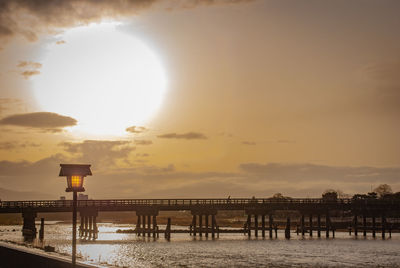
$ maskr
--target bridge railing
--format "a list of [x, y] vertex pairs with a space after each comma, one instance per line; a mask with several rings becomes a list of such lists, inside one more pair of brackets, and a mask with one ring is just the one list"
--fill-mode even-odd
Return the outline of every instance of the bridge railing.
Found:
[[[335, 201], [329, 201], [319, 198], [249, 198], [218, 198], [214, 199], [130, 199], [96, 200], [78, 200], [78, 207], [118, 207], [143, 205], [174, 206], [197, 205], [230, 205], [263, 204], [348, 204], [352, 203], [352, 199], [339, 199]], [[43, 207], [50, 208], [54, 207], [55, 208], [72, 207], [72, 200], [42, 200], [38, 201], [0, 201], [0, 208], [38, 208]]]

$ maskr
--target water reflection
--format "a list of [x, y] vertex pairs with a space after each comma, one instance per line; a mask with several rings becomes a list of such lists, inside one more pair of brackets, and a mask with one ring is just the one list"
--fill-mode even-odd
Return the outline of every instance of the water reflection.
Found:
[[[361, 237], [355, 239], [343, 232], [337, 232], [335, 239], [315, 238], [297, 236], [293, 233], [291, 241], [285, 240], [283, 231], [278, 231], [278, 239], [260, 238], [249, 238], [241, 234], [222, 234], [219, 239], [215, 239], [203, 237], [191, 237], [187, 234], [173, 234], [170, 243], [163, 238], [155, 239], [147, 237], [138, 237], [134, 234], [124, 233], [116, 233], [116, 229], [132, 229], [131, 225], [99, 223], [99, 236], [97, 241], [87, 240], [78, 240], [77, 251], [80, 259], [89, 263], [105, 264], [123, 267], [171, 267], [175, 266], [196, 267], [215, 267], [228, 266], [243, 267], [247, 266], [294, 267], [303, 267], [307, 266], [320, 267], [374, 267], [378, 266], [399, 267], [400, 261], [400, 234], [393, 234], [392, 239], [382, 240], [380, 238], [374, 239], [370, 236], [365, 239]], [[69, 224], [46, 224], [44, 245], [50, 245], [55, 246], [57, 253], [71, 254], [71, 235], [72, 229]], [[0, 239], [22, 242], [21, 226], [0, 226]], [[15, 233], [11, 229], [16, 229]]]

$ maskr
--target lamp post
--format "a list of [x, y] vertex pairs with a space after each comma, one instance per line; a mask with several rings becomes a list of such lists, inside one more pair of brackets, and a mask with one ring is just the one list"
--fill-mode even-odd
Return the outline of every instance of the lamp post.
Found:
[[92, 175], [90, 168], [91, 165], [73, 164], [60, 164], [61, 169], [59, 175], [61, 177], [67, 177], [67, 185], [66, 192], [73, 192], [73, 216], [72, 239], [72, 267], [76, 267], [76, 233], [77, 211], [77, 192], [84, 192], [85, 190], [83, 186], [84, 177], [88, 175]]

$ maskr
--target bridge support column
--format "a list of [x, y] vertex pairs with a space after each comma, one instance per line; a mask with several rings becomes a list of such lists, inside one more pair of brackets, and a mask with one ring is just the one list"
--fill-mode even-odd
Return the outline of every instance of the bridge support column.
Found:
[[152, 227], [153, 233], [153, 238], [157, 237], [155, 236], [158, 235], [158, 231], [156, 234], [157, 229], [158, 229], [156, 217], [157, 216], [153, 215], [153, 229]]
[[215, 219], [215, 215], [212, 215], [212, 223], [211, 221], [212, 227], [212, 238], [215, 238], [215, 226], [216, 228], [215, 224], [216, 226], [215, 222], [216, 224]]
[[141, 222], [141, 216], [139, 215], [137, 215], [137, 219], [136, 228], [135, 227], [136, 231], [136, 235], [138, 236], [142, 235], [140, 234]]
[[303, 238], [305, 234], [305, 219], [304, 214], [302, 214], [301, 219], [301, 231]]
[[386, 223], [386, 219], [385, 215], [382, 215], [381, 220], [381, 233], [382, 239], [385, 239]]
[[98, 236], [98, 231], [96, 218], [98, 215], [98, 211], [90, 209], [83, 209], [79, 211], [80, 215], [81, 223], [80, 221], [79, 234], [80, 238], [86, 238], [95, 240]]
[[44, 239], [44, 218], [41, 218], [41, 223], [39, 233], [39, 239], [42, 240]]
[[89, 218], [89, 230], [88, 228], [89, 235], [89, 239], [93, 238], [92, 237], [92, 233], [93, 223], [92, 225], [93, 221], [93, 217], [91, 216], [87, 217]]
[[27, 211], [22, 213], [23, 221], [23, 226], [22, 231], [23, 237], [27, 240], [31, 240], [35, 238], [36, 238], [37, 231], [36, 228], [35, 223], [35, 219], [37, 215], [37, 213], [33, 211]]
[[252, 215], [248, 214], [247, 219], [247, 223], [246, 227], [247, 225], [247, 229], [248, 237], [252, 236], [251, 235], [251, 216]]
[[86, 238], [88, 235], [88, 216], [84, 216], [84, 237]]
[[262, 223], [261, 221], [262, 227], [262, 237], [265, 238], [265, 216], [266, 215], [262, 214], [261, 219]]
[[151, 227], [151, 215], [148, 215], [147, 218], [147, 227], [148, 225], [147, 232], [147, 236], [150, 237]]
[[171, 218], [168, 218], [167, 220], [167, 224], [166, 229], [164, 234], [166, 239], [169, 240], [170, 240], [171, 234]]
[[209, 215], [206, 214], [205, 217], [205, 237], [208, 237], [209, 229], [209, 223], [208, 221]]
[[287, 217], [287, 222], [285, 232], [285, 237], [286, 239], [290, 239], [290, 234], [291, 228], [290, 223], [291, 225], [290, 221], [290, 217]]
[[258, 215], [254, 215], [254, 223], [255, 231], [254, 229], [255, 237], [258, 237]]
[[354, 217], [354, 234], [356, 238], [358, 235], [358, 218], [357, 213]]
[[84, 218], [81, 214], [80, 217], [80, 222], [79, 233], [79, 237], [82, 237], [83, 236], [84, 224]]
[[372, 218], [372, 235], [374, 239], [376, 236], [376, 220], [374, 215]]
[[269, 238], [272, 238], [273, 226], [273, 218], [272, 214], [269, 214]]
[[144, 215], [142, 215], [142, 234], [144, 238], [146, 235], [146, 216]]
[[367, 227], [366, 216], [364, 213], [363, 218], [363, 236], [366, 237], [367, 231]]
[[309, 234], [311, 238], [313, 235], [313, 218], [312, 213], [309, 217]]
[[330, 222], [329, 212], [327, 212], [325, 221], [326, 231], [326, 238], [329, 238]]
[[196, 236], [197, 234], [197, 222], [196, 218], [197, 220], [197, 215], [193, 215], [192, 225], [193, 227], [193, 235]]
[[200, 213], [199, 218], [199, 236], [202, 237], [203, 231], [202, 220], [202, 216]]
[[321, 217], [319, 213], [317, 216], [317, 226], [318, 224], [317, 231], [317, 235], [319, 239], [321, 236]]

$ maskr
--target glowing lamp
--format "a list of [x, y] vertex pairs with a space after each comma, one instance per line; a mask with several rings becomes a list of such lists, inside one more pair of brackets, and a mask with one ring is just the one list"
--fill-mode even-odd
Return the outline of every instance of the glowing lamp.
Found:
[[92, 175], [90, 168], [91, 165], [73, 164], [60, 164], [61, 167], [59, 176], [66, 177], [67, 177], [67, 185], [66, 192], [84, 192], [85, 190], [83, 186], [84, 178], [84, 177], [88, 175]]

